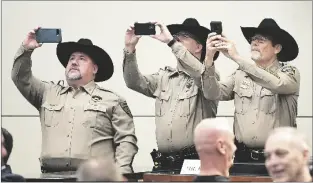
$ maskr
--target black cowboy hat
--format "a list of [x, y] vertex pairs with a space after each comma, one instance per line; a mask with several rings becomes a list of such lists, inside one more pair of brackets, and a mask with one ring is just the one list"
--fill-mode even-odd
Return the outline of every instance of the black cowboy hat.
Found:
[[286, 31], [280, 28], [277, 23], [273, 19], [269, 18], [264, 18], [258, 27], [241, 27], [242, 32], [245, 37], [250, 44], [251, 44], [251, 38], [256, 34], [263, 34], [269, 36], [271, 36], [277, 43], [282, 45], [282, 49], [280, 53], [278, 55], [278, 60], [284, 62], [294, 60], [298, 55], [299, 49], [297, 43], [293, 37]]
[[59, 60], [64, 67], [66, 67], [70, 57], [72, 53], [77, 52], [82, 52], [88, 55], [98, 67], [98, 71], [96, 74], [95, 78], [95, 82], [99, 82], [107, 80], [113, 75], [114, 70], [114, 66], [112, 61], [110, 57], [107, 52], [106, 52], [101, 48], [93, 44], [91, 40], [82, 38], [75, 42], [69, 42], [59, 43], [57, 46], [57, 56]]
[[[194, 18], [188, 18], [181, 24], [172, 24], [167, 26], [168, 29], [171, 34], [174, 35], [182, 31], [188, 32], [189, 33], [196, 37], [199, 42], [201, 43], [203, 48], [202, 49], [201, 59], [199, 60], [203, 61], [205, 57], [206, 51], [206, 43], [208, 36], [208, 35], [212, 31], [207, 28], [200, 25], [198, 21]], [[213, 60], [215, 60], [218, 58], [219, 54], [219, 52], [216, 52], [216, 53], [214, 56]]]

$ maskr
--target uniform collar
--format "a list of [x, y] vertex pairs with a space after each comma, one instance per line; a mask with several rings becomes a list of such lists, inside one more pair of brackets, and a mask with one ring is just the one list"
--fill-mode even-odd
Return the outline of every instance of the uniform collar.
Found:
[[[96, 82], [95, 84], [94, 80], [91, 81], [85, 85], [80, 88], [82, 88], [90, 95], [92, 95], [92, 93], [96, 86]], [[71, 86], [67, 86], [61, 90], [60, 94], [63, 94], [67, 92], [68, 90], [72, 90], [74, 88]]]
[[177, 69], [173, 69], [172, 73], [168, 76], [171, 77], [172, 77], [176, 75], [177, 74], [185, 74], [190, 77], [190, 75], [183, 69], [179, 67], [175, 68]]

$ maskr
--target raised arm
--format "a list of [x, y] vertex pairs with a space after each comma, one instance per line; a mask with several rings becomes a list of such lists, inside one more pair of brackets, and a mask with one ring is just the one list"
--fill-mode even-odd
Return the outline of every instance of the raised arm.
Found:
[[158, 82], [160, 76], [160, 72], [150, 75], [145, 75], [147, 76], [142, 75], [138, 68], [135, 50], [136, 50], [136, 46], [140, 38], [140, 36], [136, 35], [135, 34], [134, 26], [130, 26], [126, 31], [125, 40], [124, 56], [123, 63], [123, 74], [124, 80], [128, 88], [143, 94], [149, 97], [154, 97], [153, 94], [157, 88]]
[[220, 100], [225, 101], [232, 100], [234, 97], [233, 90], [235, 83], [235, 73], [237, 72], [234, 73], [225, 80], [220, 82], [219, 79], [220, 78], [215, 69], [215, 66], [213, 60], [214, 56], [216, 52], [215, 44], [219, 43], [219, 41], [215, 40], [221, 35], [216, 35], [216, 33], [210, 33], [208, 37], [206, 48], [206, 56], [204, 61], [205, 67], [205, 71], [202, 76], [202, 86], [205, 98], [209, 100]]
[[273, 93], [282, 94], [294, 94], [299, 92], [300, 80], [300, 76], [299, 72], [295, 67], [291, 66], [285, 66], [281, 68], [277, 72], [273, 73], [269, 72], [258, 66], [251, 60], [245, 59], [239, 55], [237, 51], [233, 42], [224, 37], [218, 38], [223, 42], [219, 44], [218, 49], [222, 51], [224, 55], [236, 62], [239, 66], [239, 69], [245, 72], [258, 84], [267, 89], [272, 91]]
[[35, 32], [38, 28], [28, 33], [27, 37], [22, 44], [18, 50], [14, 58], [13, 69], [12, 67], [11, 77], [14, 83], [23, 96], [35, 107], [39, 110], [42, 103], [42, 101], [45, 92], [49, 86], [49, 84], [40, 80], [33, 76], [31, 68], [32, 64], [31, 55], [34, 50], [40, 46], [36, 41], [35, 36]]
[[240, 69], [245, 72], [258, 84], [270, 90], [274, 93], [281, 94], [293, 94], [298, 92], [299, 91], [300, 83], [300, 74], [297, 68], [293, 66], [288, 65], [281, 68], [275, 73], [273, 73], [269, 72], [246, 60], [242, 58], [239, 58], [235, 60], [239, 65], [239, 69]]
[[161, 69], [159, 72], [149, 75], [142, 75], [138, 68], [136, 57], [136, 53], [129, 53], [125, 48], [124, 51], [123, 70], [123, 74], [124, 80], [128, 88], [143, 94], [149, 97], [154, 97], [153, 94], [155, 91], [158, 85], [159, 78], [160, 78], [162, 74], [162, 73]]

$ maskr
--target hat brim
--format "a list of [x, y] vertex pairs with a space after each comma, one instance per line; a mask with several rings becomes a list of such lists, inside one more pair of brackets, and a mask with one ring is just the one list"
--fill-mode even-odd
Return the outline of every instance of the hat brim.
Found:
[[[205, 27], [201, 26], [191, 26], [180, 24], [170, 24], [172, 25], [167, 25], [167, 27], [169, 31], [172, 35], [176, 34], [182, 31], [185, 31], [190, 33], [195, 36], [202, 45], [202, 54], [200, 55], [205, 55], [206, 51], [206, 43], [208, 36], [209, 33], [211, 33], [211, 30]], [[219, 52], [217, 52], [214, 56], [213, 60], [215, 60], [218, 58], [219, 54]]]
[[100, 82], [105, 81], [111, 78], [114, 72], [114, 66], [112, 61], [110, 57], [107, 52], [106, 52], [101, 48], [97, 46], [93, 45], [83, 45], [76, 42], [66, 42], [62, 43], [57, 44], [57, 56], [62, 65], [65, 67], [67, 66], [69, 59], [72, 53], [77, 52], [82, 52], [88, 55], [98, 67], [98, 70], [95, 77], [95, 82]]
[[276, 41], [277, 39], [277, 43], [282, 45], [282, 49], [278, 55], [278, 60], [284, 62], [290, 61], [295, 59], [298, 55], [299, 51], [298, 45], [294, 38], [286, 31], [282, 29], [274, 28], [273, 29], [267, 28], [247, 27], [241, 27], [242, 33], [250, 45], [251, 43], [251, 39], [254, 35], [259, 34], [263, 34], [272, 36]]

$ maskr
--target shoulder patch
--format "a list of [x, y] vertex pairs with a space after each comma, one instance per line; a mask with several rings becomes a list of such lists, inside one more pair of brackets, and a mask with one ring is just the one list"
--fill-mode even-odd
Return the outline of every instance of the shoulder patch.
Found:
[[281, 72], [282, 72], [290, 76], [294, 76], [296, 72], [296, 68], [292, 66], [288, 65], [289, 66], [285, 66], [281, 68]]
[[121, 100], [120, 99], [119, 104], [124, 111], [131, 117], [133, 117], [133, 116], [129, 107], [128, 106], [127, 102], [125, 100]]

